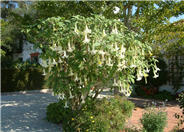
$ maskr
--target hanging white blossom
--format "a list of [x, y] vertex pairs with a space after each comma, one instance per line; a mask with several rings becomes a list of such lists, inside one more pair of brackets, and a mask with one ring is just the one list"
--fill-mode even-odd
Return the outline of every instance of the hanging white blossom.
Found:
[[43, 69], [43, 74], [41, 75], [45, 76], [46, 74], [45, 69]]
[[68, 45], [68, 50], [66, 51], [71, 52], [74, 50], [71, 48], [70, 42], [69, 40]]
[[91, 31], [86, 24], [86, 27], [84, 31], [85, 34], [91, 33]]
[[69, 108], [68, 103], [66, 100], [64, 108]]
[[83, 42], [85, 43], [89, 43], [90, 42], [90, 38], [89, 40], [86, 33], [85, 36], [85, 38]]

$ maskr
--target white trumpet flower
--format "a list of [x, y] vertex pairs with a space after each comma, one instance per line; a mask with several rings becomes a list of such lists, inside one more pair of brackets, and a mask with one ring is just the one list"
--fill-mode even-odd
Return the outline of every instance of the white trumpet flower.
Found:
[[155, 70], [157, 71], [161, 71], [160, 70], [157, 66]]
[[62, 61], [60, 57], [58, 63], [62, 63]]
[[70, 44], [70, 40], [68, 43], [68, 52], [72, 52], [73, 51]]
[[45, 76], [46, 74], [45, 69], [43, 69], [43, 74], [41, 75]]
[[158, 74], [154, 74], [154, 77], [152, 78], [156, 78], [160, 76]]
[[102, 61], [104, 61], [104, 55], [107, 53], [102, 50], [100, 50], [99, 53], [100, 54], [102, 55]]
[[117, 84], [116, 79], [114, 79], [113, 87], [114, 86], [118, 86], [118, 82]]
[[125, 57], [124, 53], [123, 55], [122, 53], [119, 57], [121, 58], [119, 59], [124, 59]]
[[107, 65], [109, 66], [113, 66], [113, 64], [111, 62], [111, 58], [109, 56]]
[[53, 59], [53, 63], [51, 64], [56, 65], [57, 64], [55, 60], [56, 59]]
[[150, 71], [147, 67], [145, 72], [148, 73], [150, 72], [148, 71]]
[[64, 108], [69, 108], [68, 103], [66, 100]]
[[138, 81], [142, 80], [142, 76], [140, 76], [138, 75], [136, 80]]
[[57, 49], [58, 53], [61, 54], [63, 53], [62, 47], [60, 46], [58, 46]]
[[47, 66], [48, 68], [47, 62], [44, 60], [42, 60], [41, 65], [46, 68]]
[[78, 36], [79, 32], [77, 28], [77, 24], [75, 24], [75, 28], [74, 31]]
[[70, 90], [70, 98], [69, 96], [70, 99], [74, 98], [74, 97], [71, 92]]
[[73, 76], [74, 75], [72, 69], [70, 67], [70, 71], [69, 76]]
[[82, 98], [82, 102], [80, 103], [84, 104], [85, 103], [85, 99], [83, 95], [80, 97]]
[[97, 51], [95, 49], [93, 44], [91, 52], [92, 54], [96, 54]]
[[118, 34], [118, 31], [116, 26], [115, 24], [115, 28], [112, 29], [112, 34]]
[[125, 53], [126, 49], [122, 44], [121, 49], [121, 53]]
[[88, 27], [87, 24], [84, 32], [86, 34], [91, 33], [91, 31]]
[[102, 36], [105, 37], [106, 35], [105, 30], [103, 30], [103, 32]]
[[115, 43], [115, 51], [118, 51], [119, 49], [117, 45], [117, 43]]
[[85, 43], [89, 43], [90, 42], [90, 38], [89, 40], [86, 33], [85, 36], [85, 38], [83, 42]]
[[68, 58], [68, 54], [67, 56], [66, 51], [64, 51], [64, 56], [63, 54], [62, 58]]
[[77, 75], [75, 75], [75, 77], [74, 81], [78, 81], [79, 80]]
[[62, 101], [65, 97], [65, 94], [63, 92], [60, 96], [60, 97]]
[[134, 64], [133, 64], [129, 67], [131, 68], [135, 68], [138, 67]]

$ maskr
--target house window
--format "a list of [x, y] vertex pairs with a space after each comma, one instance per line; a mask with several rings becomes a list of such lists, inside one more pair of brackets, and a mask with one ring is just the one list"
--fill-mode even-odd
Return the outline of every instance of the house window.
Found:
[[173, 85], [177, 84], [181, 86], [184, 86], [184, 56], [174, 56], [170, 58], [169, 61], [169, 79], [170, 77], [169, 81], [169, 85]]
[[39, 59], [38, 56], [39, 58], [39, 53], [34, 53], [30, 54], [31, 58], [31, 62], [34, 63], [38, 63]]

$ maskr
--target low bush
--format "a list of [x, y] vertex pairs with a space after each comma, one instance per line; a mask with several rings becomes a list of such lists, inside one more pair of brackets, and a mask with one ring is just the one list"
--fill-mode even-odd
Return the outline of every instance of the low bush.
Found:
[[83, 131], [89, 130], [87, 131], [93, 131], [104, 132], [109, 131], [114, 132], [118, 132], [121, 130], [123, 130], [125, 123], [126, 119], [131, 116], [133, 108], [134, 108], [134, 104], [127, 100], [120, 98], [122, 97], [117, 96], [117, 97], [109, 99], [107, 99], [105, 98], [100, 101], [95, 103], [94, 106], [95, 109], [91, 109], [87, 110], [83, 109], [83, 111], [79, 118], [77, 120], [77, 124], [80, 124], [78, 128], [77, 129], [81, 128], [79, 129]]
[[54, 123], [60, 123], [66, 121], [64, 120], [68, 120], [68, 118], [70, 118], [71, 113], [71, 109], [67, 108], [66, 110], [63, 106], [64, 106], [64, 102], [62, 101], [60, 101], [56, 103], [52, 103], [47, 106], [47, 110], [46, 114], [47, 116], [47, 120]]
[[143, 131], [146, 132], [163, 132], [165, 125], [166, 127], [167, 121], [167, 116], [166, 112], [160, 111], [162, 110], [157, 110], [153, 108], [149, 109], [147, 112], [146, 111], [143, 115], [141, 119], [141, 123], [143, 126]]
[[104, 132], [109, 131], [114, 132], [118, 132], [124, 128], [125, 122], [127, 118], [131, 116], [134, 105], [132, 102], [125, 100], [127, 99], [122, 99], [122, 97], [117, 97], [108, 99], [104, 98], [105, 99], [95, 101], [91, 100], [87, 100], [80, 110], [73, 111], [68, 108], [66, 110], [63, 106], [65, 104], [60, 102], [51, 104], [47, 107], [47, 119], [52, 122], [57, 123], [62, 122], [63, 127], [64, 131], [68, 132], [69, 131], [77, 131], [75, 132], [82, 131], [86, 131], [93, 132], [91, 131]]

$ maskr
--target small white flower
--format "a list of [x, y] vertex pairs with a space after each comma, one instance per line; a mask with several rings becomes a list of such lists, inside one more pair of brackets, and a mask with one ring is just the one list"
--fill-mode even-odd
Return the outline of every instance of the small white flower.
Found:
[[64, 108], [69, 108], [67, 101], [66, 100]]
[[138, 67], [134, 64], [133, 64], [129, 67], [134, 68]]
[[68, 54], [67, 56], [66, 51], [64, 51], [64, 56], [63, 54], [62, 58], [68, 58]]
[[70, 71], [69, 76], [73, 76], [74, 75], [72, 69], [70, 69]]
[[78, 81], [79, 80], [77, 75], [75, 75], [75, 77], [74, 81]]
[[70, 97], [68, 98], [72, 99], [74, 97], [71, 92], [70, 90]]
[[60, 57], [58, 63], [62, 63], [62, 61]]
[[102, 36], [105, 37], [106, 35], [105, 30], [103, 30], [103, 32]]
[[65, 97], [65, 94], [63, 92], [60, 97], [62, 101]]
[[77, 28], [77, 24], [75, 24], [75, 28], [74, 31], [78, 36], [79, 32]]
[[85, 43], [89, 43], [90, 41], [91, 40], [87, 38], [87, 34], [86, 33], [85, 38], [83, 42]]
[[123, 53], [125, 53], [126, 49], [122, 44], [121, 51]]
[[46, 74], [45, 69], [43, 69], [43, 74], [41, 75], [45, 76]]
[[161, 71], [160, 70], [157, 66], [155, 70], [157, 71]]
[[57, 49], [58, 53], [61, 54], [63, 53], [62, 47], [60, 46], [58, 46]]
[[159, 77], [158, 73], [157, 75], [156, 73], [153, 78], [155, 78]]
[[119, 57], [122, 59], [126, 58], [125, 57], [124, 53], [123, 55], [122, 53]]
[[72, 52], [73, 51], [70, 44], [70, 40], [68, 43], [68, 52]]
[[115, 24], [115, 28], [112, 29], [112, 34], [118, 34], [118, 31], [116, 26]]
[[148, 71], [150, 71], [147, 67], [145, 72], [148, 73], [150, 72]]
[[80, 103], [84, 104], [85, 103], [85, 99], [83, 95], [81, 96], [82, 102]]
[[111, 58], [109, 56], [107, 65], [109, 66], [113, 66], [113, 64], [111, 64]]
[[125, 96], [128, 97], [132, 94], [131, 93], [127, 91], [126, 93], [125, 91]]
[[117, 45], [117, 43], [115, 43], [115, 51], [118, 51], [119, 49]]
[[102, 55], [102, 61], [104, 61], [104, 55], [107, 53], [102, 50], [101, 49], [98, 53]]
[[142, 76], [137, 76], [137, 79], [135, 80], [139, 81], [142, 80]]
[[47, 66], [48, 68], [47, 62], [44, 60], [42, 60], [41, 65], [46, 68]]
[[51, 64], [56, 65], [57, 64], [55, 60], [56, 59], [53, 59], [53, 63]]
[[91, 31], [88, 27], [87, 24], [84, 32], [86, 34], [91, 33]]
[[117, 81], [116, 83], [116, 79], [114, 79], [113, 87], [114, 86], [118, 86]]

